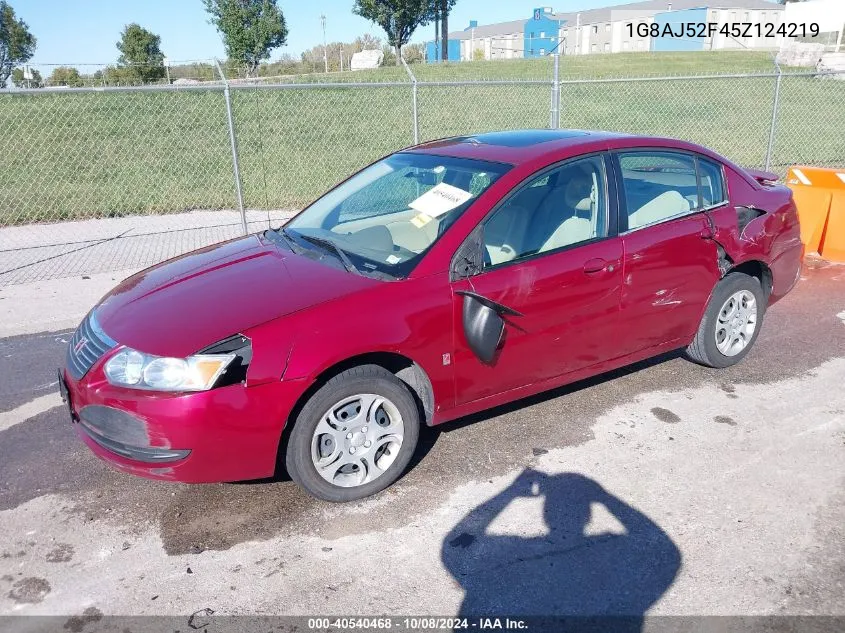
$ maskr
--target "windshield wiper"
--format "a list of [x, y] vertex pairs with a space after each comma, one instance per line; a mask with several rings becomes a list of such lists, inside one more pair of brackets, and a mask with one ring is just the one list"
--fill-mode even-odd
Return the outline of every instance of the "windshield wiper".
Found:
[[348, 272], [361, 273], [351, 260], [346, 253], [331, 240], [301, 233], [297, 235], [305, 240], [317, 245], [321, 245], [330, 249], [336, 254]]
[[294, 253], [297, 253], [298, 249], [302, 248], [295, 240], [285, 227], [281, 227], [275, 231], [278, 234], [283, 237], [283, 238]]

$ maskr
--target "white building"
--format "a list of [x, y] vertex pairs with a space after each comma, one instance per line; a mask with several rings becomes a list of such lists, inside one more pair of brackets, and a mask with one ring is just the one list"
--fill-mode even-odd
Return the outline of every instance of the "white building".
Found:
[[[562, 21], [561, 36], [565, 40], [564, 54], [586, 54], [647, 51], [684, 51], [738, 49], [774, 49], [779, 45], [780, 38], [757, 37], [756, 27], [741, 32], [724, 34], [719, 32], [723, 27], [729, 32], [732, 25], [746, 23], [763, 26], [763, 36], [770, 23], [774, 34], [783, 21], [784, 7], [766, 0], [649, 0], [648, 1], [596, 9], [577, 13], [557, 14], [552, 16]], [[651, 38], [652, 28], [664, 34], [668, 28], [675, 32], [682, 32], [686, 25], [715, 24], [716, 33], [707, 32], [704, 37], [691, 36], [678, 37], [663, 35]]]
[[[777, 34], [777, 29], [784, 21], [785, 7], [769, 0], [646, 0], [572, 13], [556, 13], [549, 7], [536, 8], [529, 19], [480, 26], [473, 20], [465, 30], [449, 33], [449, 60], [500, 59], [543, 56], [555, 50], [568, 55], [578, 55], [623, 52], [716, 50], [727, 49], [776, 49], [784, 37], [764, 37], [767, 30]], [[716, 24], [716, 32], [707, 32], [701, 37], [652, 36], [651, 26], [656, 24], [663, 34], [668, 27], [677, 32], [688, 24], [709, 24]], [[786, 10], [793, 11], [816, 4], [836, 4], [839, 10], [845, 10], [845, 0], [815, 0], [811, 2], [788, 4]], [[739, 32], [718, 32], [723, 27], [730, 31], [730, 26], [743, 23], [760, 24], [763, 32], [758, 33], [756, 27]], [[427, 42], [427, 59], [432, 62], [440, 58], [433, 42]], [[837, 26], [834, 19], [829, 28]]]
[[827, 49], [836, 52], [845, 52], [845, 0], [812, 0], [808, 1], [788, 3], [785, 8], [784, 22], [800, 24], [819, 24], [820, 34], [817, 39], [810, 39], [803, 37], [789, 38], [798, 41], [814, 41], [824, 44]]
[[523, 31], [526, 20], [517, 20], [506, 22], [479, 26], [474, 21], [463, 31], [450, 33], [449, 39], [460, 41], [460, 60], [471, 60], [483, 55], [483, 59], [510, 59], [523, 57]]

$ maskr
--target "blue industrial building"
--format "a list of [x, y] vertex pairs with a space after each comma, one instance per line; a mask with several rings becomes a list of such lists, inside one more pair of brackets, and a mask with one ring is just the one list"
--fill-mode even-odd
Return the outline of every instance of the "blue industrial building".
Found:
[[[429, 62], [436, 62], [442, 60], [442, 42], [428, 41], [426, 45], [425, 59]], [[461, 48], [459, 40], [449, 39], [448, 44], [448, 54], [447, 61], [461, 61]]]
[[[442, 42], [426, 41], [425, 57], [426, 61], [431, 62], [442, 61]], [[454, 38], [455, 33], [450, 33], [448, 43], [448, 56], [446, 61], [461, 61], [461, 40]], [[466, 33], [478, 27], [478, 20], [472, 20], [462, 33]]]
[[533, 10], [532, 19], [525, 21], [524, 34], [523, 57], [532, 58], [543, 56], [558, 48], [560, 29], [565, 20], [555, 15], [550, 7], [540, 7]]

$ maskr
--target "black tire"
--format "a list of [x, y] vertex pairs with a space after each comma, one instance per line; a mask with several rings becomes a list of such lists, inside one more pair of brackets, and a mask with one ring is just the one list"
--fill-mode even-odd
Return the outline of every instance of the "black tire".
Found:
[[[294, 420], [286, 452], [286, 468], [292, 479], [314, 497], [332, 502], [343, 502], [356, 500], [378, 493], [396, 481], [405, 471], [414, 453], [419, 437], [420, 416], [417, 404], [408, 387], [392, 373], [377, 365], [363, 365], [346, 370], [330, 379], [311, 396]], [[318, 473], [311, 456], [311, 446], [313, 435], [325, 412], [346, 398], [365, 393], [377, 394], [388, 399], [400, 413], [404, 426], [404, 437], [397, 455], [391, 465], [375, 479], [359, 486], [345, 487], [330, 483]]]
[[[763, 323], [767, 299], [760, 282], [757, 278], [738, 272], [733, 272], [725, 276], [715, 287], [694, 339], [685, 352], [689, 359], [702, 365], [714, 368], [725, 368], [739, 363], [749, 352], [757, 339]], [[720, 311], [727, 300], [734, 294], [743, 290], [750, 292], [755, 298], [757, 311], [756, 327], [750, 339], [744, 348], [734, 356], [728, 356], [719, 351], [716, 342], [716, 326]]]

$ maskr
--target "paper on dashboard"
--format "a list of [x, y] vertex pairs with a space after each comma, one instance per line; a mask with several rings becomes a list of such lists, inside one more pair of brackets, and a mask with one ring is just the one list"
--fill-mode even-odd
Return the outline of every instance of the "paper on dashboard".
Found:
[[409, 204], [410, 208], [418, 211], [424, 214], [435, 218], [459, 206], [464, 203], [472, 197], [471, 193], [464, 190], [445, 183], [440, 183], [413, 201]]

